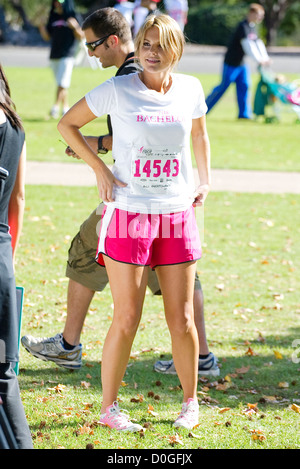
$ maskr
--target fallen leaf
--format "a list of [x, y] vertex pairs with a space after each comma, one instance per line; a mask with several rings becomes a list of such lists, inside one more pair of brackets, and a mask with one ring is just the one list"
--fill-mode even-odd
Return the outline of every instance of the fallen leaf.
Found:
[[147, 411], [150, 415], [154, 416], [158, 416], [159, 415], [156, 411], [155, 413], [153, 406], [149, 404], [148, 406], [148, 410]]
[[216, 390], [221, 391], [227, 391], [228, 387], [230, 386], [229, 383], [225, 382], [225, 383], [222, 384], [222, 383], [217, 384], [215, 388]]
[[258, 412], [257, 403], [253, 404], [249, 403], [247, 404], [247, 408], [241, 411], [241, 413], [248, 416], [254, 414]]
[[62, 393], [66, 387], [65, 385], [59, 384], [53, 388], [47, 388], [47, 390], [52, 391], [54, 391], [58, 393]]
[[257, 411], [258, 410], [257, 407], [257, 403], [251, 404], [253, 403], [248, 403], [247, 405], [249, 409], [255, 409]]
[[92, 385], [90, 383], [85, 381], [81, 381], [80, 385], [85, 388], [86, 388], [86, 389], [90, 387]]
[[250, 366], [244, 366], [238, 369], [236, 369], [236, 372], [239, 374], [244, 374], [248, 372], [250, 368]]
[[245, 355], [252, 356], [257, 356], [257, 355], [250, 346], [247, 351], [246, 350]]
[[275, 350], [273, 351], [276, 358], [279, 359], [283, 359], [283, 357], [281, 353]]
[[281, 300], [284, 299], [284, 295], [281, 293], [274, 293], [273, 296], [273, 298], [277, 300]]
[[192, 432], [189, 432], [188, 437], [191, 438], [201, 439], [201, 436], [197, 435]]
[[180, 444], [182, 445], [183, 443], [179, 435], [177, 434], [173, 435], [172, 435], [166, 440], [172, 445], [170, 446], [174, 446], [176, 444]]
[[279, 388], [281, 388], [285, 389], [289, 387], [289, 383], [287, 382], [279, 382], [278, 385]]
[[227, 407], [219, 409], [219, 413], [221, 414], [226, 412], [232, 409], [228, 408], [230, 407]]
[[291, 406], [291, 410], [296, 411], [294, 412], [300, 413], [300, 406], [299, 406], [296, 404], [292, 404]]
[[138, 398], [131, 398], [131, 400], [130, 401], [135, 403], [139, 403], [143, 402], [144, 398], [145, 397], [141, 394], [140, 394], [136, 397]]
[[255, 440], [264, 441], [266, 438], [262, 431], [260, 430], [250, 430], [252, 440]]

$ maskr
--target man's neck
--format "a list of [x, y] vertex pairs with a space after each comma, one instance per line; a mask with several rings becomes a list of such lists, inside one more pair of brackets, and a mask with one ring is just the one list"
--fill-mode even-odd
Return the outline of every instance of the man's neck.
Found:
[[124, 62], [126, 58], [130, 53], [134, 52], [134, 45], [132, 41], [129, 42], [125, 44], [121, 44], [120, 46], [120, 49], [117, 60], [115, 65], [119, 68], [121, 67], [121, 66]]

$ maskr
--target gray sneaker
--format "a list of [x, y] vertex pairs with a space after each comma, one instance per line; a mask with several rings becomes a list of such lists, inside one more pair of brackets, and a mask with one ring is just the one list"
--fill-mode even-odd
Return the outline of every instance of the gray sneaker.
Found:
[[81, 367], [82, 345], [80, 344], [76, 346], [71, 351], [64, 348], [62, 340], [62, 332], [53, 337], [47, 338], [35, 338], [29, 335], [21, 337], [21, 342], [26, 350], [35, 357], [45, 361], [52, 361], [62, 367], [70, 369], [78, 369]]
[[[204, 376], [219, 376], [220, 372], [218, 365], [218, 360], [211, 351], [208, 357], [204, 359], [199, 358], [198, 367], [198, 374]], [[157, 361], [154, 365], [154, 371], [165, 374], [171, 374], [176, 375], [177, 373], [174, 364], [173, 360], [166, 361]]]

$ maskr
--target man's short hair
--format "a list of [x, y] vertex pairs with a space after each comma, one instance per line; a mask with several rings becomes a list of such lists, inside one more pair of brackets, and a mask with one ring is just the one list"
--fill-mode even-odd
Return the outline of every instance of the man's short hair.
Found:
[[261, 5], [257, 3], [253, 3], [249, 5], [249, 11], [255, 12], [258, 13], [264, 13], [265, 11], [262, 5]]
[[86, 18], [83, 23], [82, 26], [83, 31], [87, 29], [92, 29], [95, 35], [100, 38], [106, 35], [113, 34], [119, 37], [119, 38], [122, 43], [126, 43], [132, 40], [132, 36], [130, 26], [128, 22], [124, 16], [117, 10], [108, 6], [107, 8], [98, 9]]

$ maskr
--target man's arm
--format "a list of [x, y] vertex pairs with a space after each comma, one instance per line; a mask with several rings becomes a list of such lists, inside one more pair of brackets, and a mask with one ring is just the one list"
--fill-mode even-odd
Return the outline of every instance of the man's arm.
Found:
[[[89, 145], [95, 153], [98, 153], [99, 147], [99, 137], [90, 136], [86, 136], [84, 137]], [[100, 137], [102, 137], [102, 146], [109, 151], [113, 150], [112, 149], [112, 135], [108, 134]], [[77, 159], [81, 158], [68, 146], [65, 151], [65, 153], [69, 156], [71, 156]]]
[[263, 42], [259, 39], [255, 40], [256, 41], [247, 39], [249, 38], [245, 38], [241, 40], [241, 44], [244, 51], [246, 55], [250, 56], [253, 59], [260, 65], [264, 65], [270, 62], [270, 60], [266, 49]]

